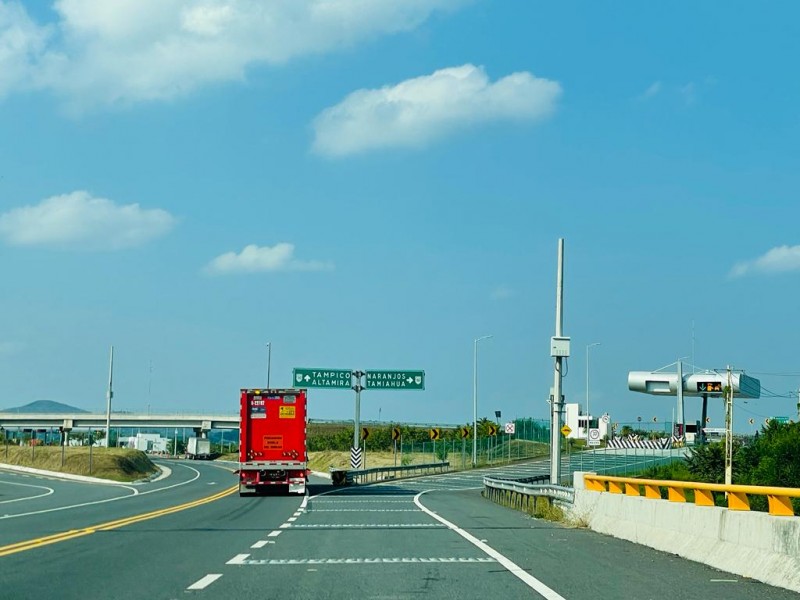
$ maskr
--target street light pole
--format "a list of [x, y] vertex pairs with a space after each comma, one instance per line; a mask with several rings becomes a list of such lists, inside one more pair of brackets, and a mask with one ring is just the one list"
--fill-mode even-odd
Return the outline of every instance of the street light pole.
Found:
[[271, 362], [271, 342], [267, 342], [268, 354], [268, 360], [267, 381], [267, 388], [270, 389], [270, 384]]
[[493, 337], [492, 335], [487, 335], [474, 339], [474, 350], [473, 373], [473, 451], [472, 462], [473, 468], [476, 467], [477, 461], [477, 419], [478, 377], [477, 371], [478, 365], [478, 342]]
[[586, 429], [587, 449], [589, 445], [590, 412], [589, 405], [590, 398], [589, 389], [589, 352], [590, 348], [601, 345], [598, 341], [587, 345], [586, 348], [586, 409], [587, 413], [586, 418]]

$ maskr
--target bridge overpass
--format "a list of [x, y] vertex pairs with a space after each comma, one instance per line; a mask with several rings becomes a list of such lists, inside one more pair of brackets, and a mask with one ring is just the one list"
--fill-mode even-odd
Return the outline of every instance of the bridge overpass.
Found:
[[[110, 419], [112, 428], [189, 428], [204, 432], [214, 429], [239, 429], [239, 414], [227, 415], [180, 414], [156, 414], [112, 413]], [[106, 424], [106, 413], [75, 413], [71, 414], [59, 413], [0, 413], [0, 427], [7, 429], [17, 429], [62, 428], [68, 431], [78, 429], [104, 429]]]

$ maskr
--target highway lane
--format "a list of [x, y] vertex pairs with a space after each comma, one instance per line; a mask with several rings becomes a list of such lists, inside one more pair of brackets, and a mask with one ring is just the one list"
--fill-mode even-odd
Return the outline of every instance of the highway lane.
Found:
[[[499, 594], [515, 597], [577, 598], [581, 597], [636, 598], [695, 597], [697, 593], [735, 599], [796, 598], [793, 593], [736, 577], [663, 553], [581, 529], [571, 529], [529, 517], [483, 500], [477, 489], [485, 472], [447, 474], [358, 487], [334, 488], [317, 480], [310, 488], [311, 498], [279, 496], [240, 498], [234, 494], [183, 511], [0, 558], [0, 598], [85, 598], [88, 588], [104, 597], [170, 599], [191, 595], [219, 598], [469, 598]], [[492, 474], [523, 477], [548, 469], [546, 461], [491, 469]], [[195, 497], [203, 490], [202, 477], [187, 486]], [[204, 476], [213, 477], [212, 465], [192, 463]]]
[[[0, 489], [4, 495], [0, 499], [0, 555], [7, 545], [48, 536], [68, 530], [77, 530], [197, 500], [231, 487], [236, 480], [229, 467], [210, 464], [188, 463], [181, 461], [171, 461], [165, 464], [171, 471], [171, 475], [158, 481], [121, 485], [90, 483], [58, 479], [54, 477], [26, 475], [10, 472], [0, 472]], [[30, 495], [23, 501], [21, 492]]]
[[[231, 549], [239, 548], [244, 540], [250, 545], [284, 522], [298, 509], [305, 498], [296, 496], [269, 496], [240, 498], [234, 493], [188, 509], [138, 521], [111, 530], [97, 530], [89, 534], [3, 556], [0, 548], [0, 597], [18, 600], [56, 596], [62, 599], [85, 599], [88, 590], [101, 597], [138, 598], [183, 598], [187, 588], [211, 569], [223, 565], [231, 556]], [[230, 488], [236, 477], [210, 463], [192, 463], [186, 465], [201, 472], [201, 477], [189, 484], [166, 490], [169, 479], [159, 482], [162, 492], [138, 495], [123, 501], [98, 504], [92, 507], [94, 524], [115, 518], [121, 504], [126, 504], [125, 514], [129, 516], [204, 496]], [[61, 530], [73, 529], [73, 519], [86, 517], [79, 510], [61, 513]], [[13, 522], [26, 522], [31, 516], [0, 523], [0, 529]], [[321, 479], [318, 484], [330, 489]]]
[[[482, 473], [455, 473], [353, 488], [338, 489], [311, 497], [305, 509], [272, 531], [272, 543], [247, 546], [245, 539], [226, 564], [201, 575], [199, 595], [245, 598], [406, 598], [419, 597], [464, 599], [491, 595], [513, 597], [543, 597], [552, 600], [584, 597], [629, 598], [695, 597], [698, 593], [737, 600], [795, 598], [796, 594], [721, 572], [702, 565], [583, 529], [573, 529], [529, 517], [484, 500], [475, 487]], [[529, 476], [547, 466], [538, 463], [493, 469], [495, 475]]]

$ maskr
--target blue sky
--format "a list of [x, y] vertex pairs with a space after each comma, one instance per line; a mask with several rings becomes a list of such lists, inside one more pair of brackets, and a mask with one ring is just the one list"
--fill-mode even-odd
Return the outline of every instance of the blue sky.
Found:
[[[776, 396], [738, 405], [736, 429], [749, 429], [746, 419], [794, 414], [800, 375], [796, 339], [799, 284], [800, 88], [791, 57], [800, 55], [800, 11], [794, 3], [678, 2], [662, 8], [649, 3], [416, 0], [390, 3], [341, 0], [259, 3], [224, 1], [159, 2], [64, 0], [52, 4], [0, 2], [0, 407], [48, 398], [95, 410], [104, 406], [108, 347], [116, 346], [115, 407], [128, 410], [234, 412], [238, 388], [266, 384], [266, 342], [272, 342], [272, 384], [289, 385], [292, 367], [425, 369], [425, 392], [364, 392], [361, 418], [459, 424], [471, 420], [473, 338], [492, 334], [480, 347], [480, 415], [546, 417], [552, 376], [548, 337], [553, 336], [557, 239], [566, 239], [565, 328], [573, 347], [565, 384], [566, 401], [585, 402], [585, 345], [601, 341], [591, 352], [591, 407], [620, 421], [671, 417], [672, 402], [627, 391], [627, 371], [655, 369], [693, 352], [700, 368], [743, 368]], [[353, 392], [312, 391], [311, 418], [353, 418]], [[712, 423], [721, 426], [721, 401], [712, 401]], [[699, 402], [687, 401], [687, 417], [699, 418]]]

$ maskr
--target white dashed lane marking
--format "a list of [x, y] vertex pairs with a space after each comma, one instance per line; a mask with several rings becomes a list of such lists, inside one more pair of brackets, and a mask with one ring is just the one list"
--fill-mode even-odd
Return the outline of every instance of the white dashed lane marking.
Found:
[[430, 563], [445, 564], [463, 564], [478, 563], [483, 564], [496, 562], [493, 558], [483, 557], [403, 557], [381, 558], [332, 558], [310, 559], [248, 559], [249, 555], [239, 555], [227, 563], [229, 564], [282, 566], [293, 565], [348, 565]]
[[[421, 512], [417, 509], [315, 509], [314, 511], [315, 513], [328, 512], [356, 512], [360, 513], [373, 512]], [[290, 521], [293, 519], [289, 519]]]
[[208, 574], [193, 584], [188, 587], [187, 590], [201, 590], [207, 587], [222, 576], [222, 574]]

